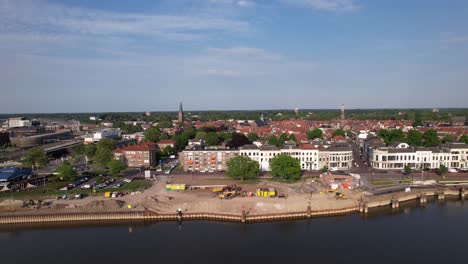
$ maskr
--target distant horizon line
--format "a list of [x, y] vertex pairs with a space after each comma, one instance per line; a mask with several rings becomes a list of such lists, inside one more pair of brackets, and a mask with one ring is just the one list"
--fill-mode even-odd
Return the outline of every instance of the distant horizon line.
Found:
[[[41, 115], [54, 114], [97, 114], [120, 113], [144, 113], [148, 112], [153, 113], [163, 113], [167, 112], [172, 113], [177, 113], [179, 110], [152, 110], [150, 111], [105, 111], [97, 112], [99, 111], [91, 112], [39, 112], [5, 113], [0, 113], [0, 115], [26, 115], [37, 114]], [[449, 110], [453, 109], [458, 110], [468, 110], [468, 107], [417, 107], [413, 108], [345, 108], [345, 111], [360, 110], [430, 110], [434, 109], [445, 110]], [[283, 109], [258, 109], [242, 110], [238, 109], [226, 110], [188, 110], [184, 109], [184, 112], [188, 113], [189, 112], [241, 112], [264, 111], [294, 111], [294, 108], [287, 108]], [[339, 112], [341, 108], [299, 108], [299, 111], [328, 111], [335, 110]]]

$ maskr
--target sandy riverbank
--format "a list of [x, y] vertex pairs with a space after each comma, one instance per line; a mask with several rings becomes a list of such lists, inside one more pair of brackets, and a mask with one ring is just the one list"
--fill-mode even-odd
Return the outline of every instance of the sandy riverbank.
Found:
[[[296, 183], [291, 184], [263, 181], [257, 184], [241, 184], [237, 181], [215, 179], [208, 177], [199, 177], [192, 179], [182, 176], [167, 177], [166, 175], [155, 182], [152, 187], [140, 193], [117, 198], [105, 198], [101, 196], [90, 196], [80, 200], [66, 200], [44, 199], [52, 204], [39, 209], [27, 208], [21, 208], [22, 201], [12, 202], [8, 200], [0, 201], [0, 215], [21, 214], [52, 214], [84, 212], [105, 212], [142, 211], [146, 209], [160, 213], [173, 213], [179, 208], [188, 213], [200, 212], [226, 214], [239, 214], [243, 209], [251, 215], [283, 213], [305, 211], [310, 204], [312, 211], [318, 211], [345, 208], [358, 205], [361, 193], [348, 190], [342, 190], [348, 199], [337, 199], [334, 193], [327, 193], [325, 188], [309, 179]], [[165, 190], [166, 182], [209, 185], [210, 184], [238, 184], [244, 191], [254, 191], [259, 187], [275, 188], [278, 193], [285, 194], [288, 198], [237, 197], [230, 200], [220, 200], [209, 190], [188, 190], [184, 192], [169, 192]], [[133, 206], [129, 210], [128, 205]]]

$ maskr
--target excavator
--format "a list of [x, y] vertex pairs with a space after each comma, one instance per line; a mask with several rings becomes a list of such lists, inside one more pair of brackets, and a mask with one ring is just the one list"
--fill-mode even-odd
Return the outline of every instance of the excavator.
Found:
[[342, 193], [338, 192], [337, 191], [335, 195], [336, 199], [347, 199], [346, 195]]
[[231, 199], [239, 195], [239, 192], [237, 190], [233, 190], [231, 191], [225, 191], [218, 194], [218, 198], [221, 199]]

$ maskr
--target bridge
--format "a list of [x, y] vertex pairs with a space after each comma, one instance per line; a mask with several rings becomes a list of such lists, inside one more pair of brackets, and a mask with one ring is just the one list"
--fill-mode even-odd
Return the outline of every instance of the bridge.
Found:
[[[44, 149], [47, 155], [48, 154], [57, 151], [70, 148], [76, 146], [83, 144], [83, 141], [80, 139], [75, 139], [73, 140], [65, 140], [48, 144], [42, 145], [40, 146], [44, 148]], [[16, 160], [26, 155], [27, 151], [27, 150], [22, 149], [14, 152], [3, 154], [0, 155], [0, 162], [4, 162], [12, 160]]]
[[83, 144], [83, 140], [79, 139], [73, 139], [75, 140], [70, 140], [62, 141], [45, 145], [42, 146], [47, 154], [48, 153], [54, 152], [60, 150], [67, 149], [71, 147], [77, 146]]

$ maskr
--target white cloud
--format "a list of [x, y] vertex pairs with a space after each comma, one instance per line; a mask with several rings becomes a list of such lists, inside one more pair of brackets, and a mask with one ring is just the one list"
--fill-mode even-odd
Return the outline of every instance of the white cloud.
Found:
[[245, 7], [249, 7], [254, 5], [254, 2], [250, 1], [247, 1], [243, 0], [241, 1], [237, 1], [236, 5], [237, 4], [239, 6]]
[[455, 36], [449, 37], [443, 40], [444, 42], [449, 43], [455, 44], [464, 43], [468, 43], [468, 36], [464, 35], [466, 36], [460, 35], [462, 36]]
[[205, 69], [207, 70], [196, 71], [195, 73], [199, 75], [205, 76], [211, 76], [230, 77], [237, 77], [241, 75], [241, 73], [237, 71], [228, 69]]
[[318, 10], [333, 11], [349, 11], [354, 10], [358, 7], [357, 6], [354, 0], [281, 0], [282, 2], [297, 6], [306, 7]]
[[100, 11], [82, 8], [71, 7], [39, 1], [18, 1], [6, 0], [0, 2], [0, 33], [16, 33], [20, 32], [53, 33], [83, 35], [125, 35], [146, 36], [182, 40], [204, 38], [208, 31], [223, 32], [246, 32], [250, 30], [250, 24], [244, 21], [205, 14], [190, 14], [182, 15], [126, 13]]
[[236, 59], [246, 60], [269, 61], [279, 61], [282, 57], [281, 55], [269, 52], [265, 50], [257, 48], [247, 47], [232, 47], [228, 48], [209, 48], [207, 51], [208, 53], [218, 57], [226, 57], [229, 59], [235, 58]]

